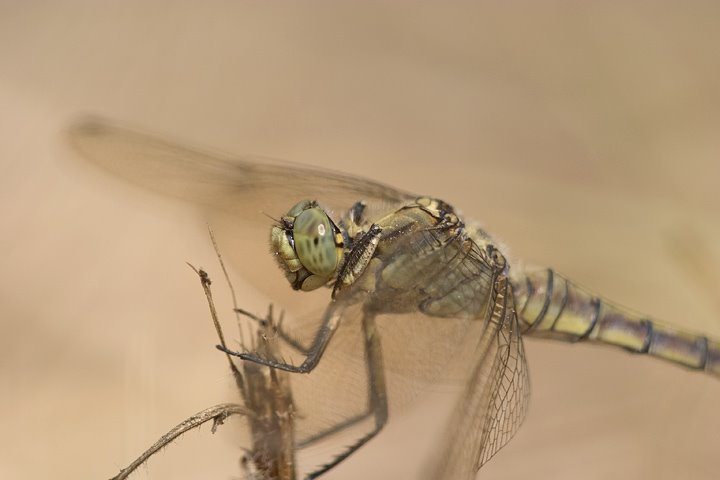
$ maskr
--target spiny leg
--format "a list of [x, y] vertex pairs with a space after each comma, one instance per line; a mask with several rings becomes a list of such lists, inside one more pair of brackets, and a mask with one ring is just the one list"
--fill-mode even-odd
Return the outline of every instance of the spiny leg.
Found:
[[[298, 443], [296, 447], [301, 448], [306, 447], [344, 430], [363, 421], [372, 415], [373, 411], [370, 407], [367, 411], [348, 419], [333, 426]], [[281, 319], [279, 319], [274, 329], [279, 338], [296, 351], [304, 355], [308, 354], [310, 348], [303, 345], [289, 333], [282, 328]], [[238, 308], [236, 312], [249, 318], [263, 325], [269, 320], [259, 317], [248, 311]], [[268, 314], [268, 318], [271, 318], [271, 314]]]
[[366, 363], [368, 370], [368, 411], [364, 414], [360, 415], [316, 435], [306, 440], [305, 444], [311, 443], [350, 426], [372, 415], [375, 419], [375, 424], [372, 430], [358, 440], [330, 462], [319, 469], [307, 475], [306, 479], [313, 479], [322, 475], [343, 461], [377, 435], [388, 421], [388, 409], [385, 373], [380, 338], [376, 326], [374, 314], [364, 313], [362, 321], [366, 359]]
[[[372, 416], [375, 416], [375, 424], [372, 430], [347, 448], [344, 452], [318, 470], [308, 474], [307, 479], [313, 479], [322, 475], [343, 461], [378, 434], [387, 422], [388, 414], [387, 394], [383, 359], [380, 340], [376, 326], [374, 314], [363, 314], [362, 324], [368, 374], [368, 408], [366, 412], [339, 423], [323, 431], [304, 440], [297, 448], [303, 448], [359, 423]], [[279, 329], [278, 334], [296, 350], [313, 352], [321, 341], [325, 341], [322, 352], [339, 324], [340, 313], [336, 313], [338, 318], [330, 336], [325, 339], [323, 335], [323, 329], [325, 322], [316, 336], [311, 347], [306, 349], [285, 332]], [[237, 308], [238, 312], [258, 322], [264, 322], [265, 320], [251, 313]], [[241, 356], [244, 360], [256, 361], [248, 354], [238, 354], [238, 352], [226, 351], [218, 345], [219, 349], [231, 355]], [[258, 357], [261, 364], [271, 366], [275, 363], [269, 360]], [[326, 315], [326, 321], [330, 316], [328, 311]], [[302, 365], [310, 363], [307, 359]], [[314, 363], [313, 367], [317, 364], [318, 358]], [[296, 367], [289, 365], [294, 368], [302, 368], [302, 366]]]
[[270, 367], [294, 373], [309, 373], [316, 367], [334, 333], [338, 329], [344, 308], [337, 302], [333, 302], [328, 307], [323, 317], [322, 323], [315, 336], [312, 344], [307, 353], [303, 362], [299, 365], [294, 365], [266, 358], [261, 357], [255, 354], [247, 352], [237, 352], [229, 349], [224, 345], [216, 345], [217, 348], [229, 355], [237, 356], [243, 360], [249, 361]]
[[[276, 323], [273, 318], [274, 325], [273, 328], [274, 331], [280, 339], [293, 349], [299, 353], [306, 356], [308, 355], [311, 347], [305, 346], [291, 334], [284, 329], [282, 324], [284, 313], [282, 310]], [[240, 308], [235, 308], [234, 311], [239, 314], [247, 317], [261, 325], [267, 324], [268, 318], [272, 318], [272, 311], [268, 313], [268, 317], [264, 318], [259, 317], [250, 312]]]

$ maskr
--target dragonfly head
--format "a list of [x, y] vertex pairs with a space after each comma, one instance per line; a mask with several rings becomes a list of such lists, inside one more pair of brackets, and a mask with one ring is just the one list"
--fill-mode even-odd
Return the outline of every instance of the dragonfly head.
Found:
[[286, 277], [294, 289], [306, 291], [317, 289], [335, 278], [344, 254], [344, 243], [341, 231], [324, 210], [315, 201], [303, 200], [295, 205], [271, 230], [271, 247], [280, 267], [285, 273]]

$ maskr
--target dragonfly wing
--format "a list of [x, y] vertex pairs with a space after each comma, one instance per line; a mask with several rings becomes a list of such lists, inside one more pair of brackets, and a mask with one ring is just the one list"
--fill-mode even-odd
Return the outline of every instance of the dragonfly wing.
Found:
[[[70, 128], [69, 138], [72, 145], [80, 155], [113, 174], [149, 190], [188, 201], [200, 207], [202, 218], [214, 231], [223, 256], [251, 281], [255, 287], [291, 308], [309, 302], [306, 294], [301, 301], [286, 300], [289, 288], [269, 251], [269, 237], [274, 218], [281, 218], [297, 201], [317, 199], [336, 221], [356, 202], [362, 200], [368, 204], [367, 212], [383, 209], [416, 197], [377, 182], [327, 170], [297, 165], [287, 162], [257, 157], [241, 157], [205, 152], [182, 146], [167, 140], [114, 125], [102, 120], [84, 120]], [[327, 292], [313, 292], [317, 306], [327, 301]]]
[[243, 220], [255, 221], [263, 218], [262, 212], [280, 217], [297, 201], [304, 199], [318, 199], [328, 209], [347, 209], [359, 200], [392, 204], [413, 199], [413, 195], [374, 181], [324, 169], [318, 169], [266, 158], [249, 156], [237, 157], [219, 153], [205, 152], [179, 145], [167, 140], [121, 127], [99, 119], [80, 121], [70, 129], [70, 142], [83, 156], [99, 166], [131, 182], [161, 193], [233, 213]]
[[462, 479], [474, 479], [478, 469], [510, 440], [521, 424], [526, 414], [530, 392], [527, 366], [512, 294], [512, 288], [505, 277], [499, 277], [495, 284], [495, 299], [491, 318], [478, 350], [475, 366], [466, 388], [455, 409], [448, 433], [440, 450], [441, 454], [433, 467], [433, 478]]

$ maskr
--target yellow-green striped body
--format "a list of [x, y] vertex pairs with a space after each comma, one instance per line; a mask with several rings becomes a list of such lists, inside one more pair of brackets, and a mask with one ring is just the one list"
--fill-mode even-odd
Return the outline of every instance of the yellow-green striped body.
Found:
[[720, 343], [705, 336], [686, 332], [667, 326], [618, 306], [591, 293], [550, 269], [529, 272], [513, 277], [515, 289], [516, 304], [523, 334], [569, 341], [588, 341], [620, 346], [631, 352], [648, 354], [684, 366], [720, 376]]

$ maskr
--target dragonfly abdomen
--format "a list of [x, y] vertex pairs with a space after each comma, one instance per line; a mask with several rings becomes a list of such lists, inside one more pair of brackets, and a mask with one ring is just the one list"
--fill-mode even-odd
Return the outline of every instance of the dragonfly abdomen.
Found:
[[665, 325], [611, 303], [591, 293], [550, 269], [527, 272], [522, 278], [515, 281], [518, 315], [524, 334], [567, 341], [589, 341], [618, 346], [635, 353], [648, 354], [690, 368], [720, 376], [720, 343], [705, 336], [685, 332]]

